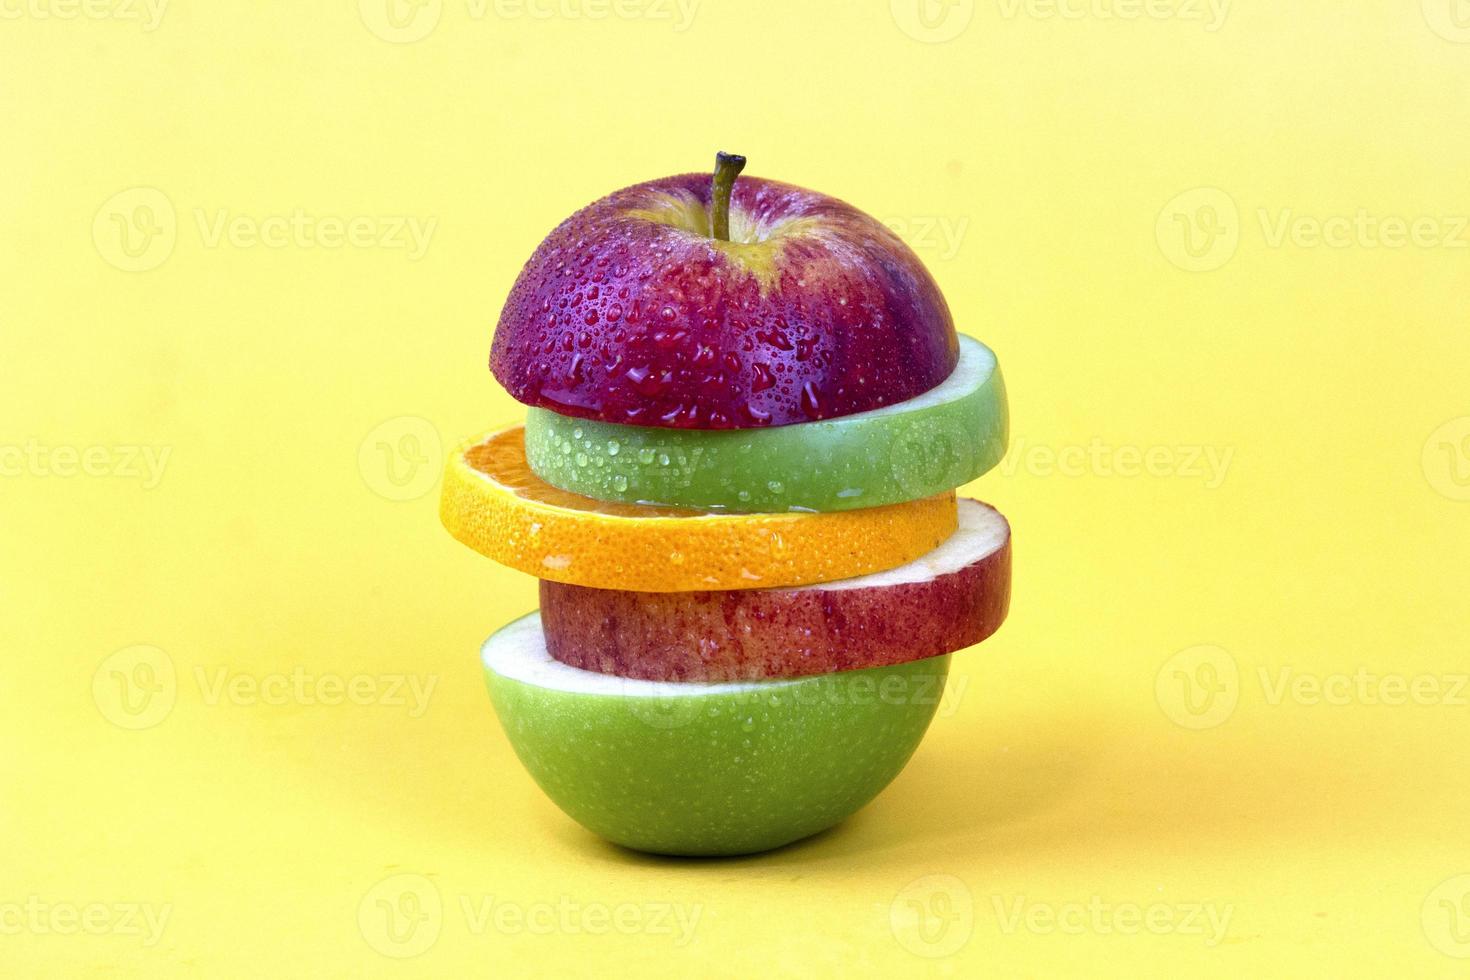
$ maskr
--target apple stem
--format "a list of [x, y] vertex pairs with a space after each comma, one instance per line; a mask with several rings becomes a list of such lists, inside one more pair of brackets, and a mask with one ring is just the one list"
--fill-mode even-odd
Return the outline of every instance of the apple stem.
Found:
[[744, 168], [747, 160], [744, 156], [729, 154], [721, 151], [717, 154], [712, 186], [711, 213], [711, 234], [716, 240], [730, 241], [729, 221], [731, 197], [735, 181]]

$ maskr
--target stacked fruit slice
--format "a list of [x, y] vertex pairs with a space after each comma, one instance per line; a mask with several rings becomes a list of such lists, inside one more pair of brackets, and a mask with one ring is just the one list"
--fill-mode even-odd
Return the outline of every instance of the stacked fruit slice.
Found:
[[679, 854], [747, 853], [779, 846], [836, 824], [876, 795], [907, 763], [937, 708], [952, 653], [988, 637], [1006, 616], [1010, 578], [1009, 527], [997, 511], [954, 492], [998, 462], [1008, 437], [1005, 393], [994, 355], [979, 342], [957, 336], [940, 291], [916, 257], [883, 225], [836, 199], [766, 180], [735, 181], [744, 160], [720, 154], [715, 177], [677, 176], [621, 190], [579, 212], [552, 232], [523, 269], [501, 316], [490, 358], [495, 376], [530, 409], [526, 424], [474, 439], [450, 456], [441, 515], [453, 536], [498, 561], [541, 578], [541, 610], [492, 635], [481, 651], [492, 699], [517, 754], [546, 793], [573, 818], [608, 840], [638, 849]]

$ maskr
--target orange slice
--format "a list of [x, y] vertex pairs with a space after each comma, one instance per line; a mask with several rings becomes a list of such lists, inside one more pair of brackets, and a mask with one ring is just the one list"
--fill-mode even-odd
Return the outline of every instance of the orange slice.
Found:
[[876, 508], [828, 513], [733, 514], [599, 501], [555, 488], [534, 475], [526, 463], [522, 425], [475, 439], [449, 456], [441, 504], [441, 519], [454, 538], [503, 564], [543, 579], [597, 588], [658, 592], [750, 589], [804, 585], [868, 574], [903, 565], [941, 544], [958, 526], [954, 492]]

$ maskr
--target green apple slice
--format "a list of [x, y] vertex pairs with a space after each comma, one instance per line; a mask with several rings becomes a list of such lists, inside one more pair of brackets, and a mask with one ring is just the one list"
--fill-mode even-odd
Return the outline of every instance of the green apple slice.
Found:
[[993, 351], [977, 341], [961, 335], [959, 363], [943, 384], [912, 399], [876, 410], [827, 420], [761, 429], [707, 431], [633, 426], [571, 418], [536, 407], [528, 410], [525, 439], [528, 464], [541, 479], [563, 489], [600, 500], [694, 507], [735, 512], [836, 511], [878, 506], [941, 493], [973, 480], [997, 464], [1007, 450], [1008, 420], [1004, 383]]
[[798, 840], [837, 824], [869, 802], [899, 773], [916, 749], [939, 704], [949, 666], [949, 655], [892, 666], [784, 680], [719, 683], [674, 683], [627, 679], [583, 670], [555, 661], [546, 650], [539, 614], [533, 613], [505, 626], [486, 641], [481, 654], [491, 698], [511, 745], [535, 781], [566, 814], [600, 837], [636, 850], [679, 855], [725, 855], [760, 852]]

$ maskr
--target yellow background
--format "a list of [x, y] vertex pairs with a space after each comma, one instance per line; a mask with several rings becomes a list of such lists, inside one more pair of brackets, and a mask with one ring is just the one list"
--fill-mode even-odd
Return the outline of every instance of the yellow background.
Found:
[[[0, 689], [0, 973], [21, 976], [466, 976], [578, 970], [612, 974], [942, 974], [1459, 975], [1470, 951], [1467, 754], [1466, 552], [1470, 545], [1470, 348], [1466, 330], [1470, 19], [1449, 0], [1233, 4], [1071, 0], [1065, 17], [1043, 3], [904, 2], [698, 2], [691, 22], [665, 2], [625, 0], [617, 7], [428, 0], [390, 20], [381, 4], [172, 3], [153, 27], [132, 0], [6, 0], [0, 7], [0, 282], [0, 590], [6, 670]], [[994, 640], [957, 658], [956, 689], [910, 767], [878, 801], [836, 832], [765, 857], [702, 863], [641, 857], [603, 846], [554, 810], [516, 763], [488, 705], [475, 654], [484, 634], [534, 605], [535, 584], [454, 544], [436, 523], [440, 449], [520, 414], [484, 368], [492, 326], [519, 265], [556, 221], [607, 190], [708, 164], [717, 147], [746, 153], [752, 172], [831, 192], [896, 225], [930, 265], [963, 328], [997, 349], [1012, 392], [1016, 451], [970, 491], [999, 504], [1015, 524], [1016, 582], [1012, 620]], [[358, 686], [363, 705], [251, 694], [293, 675]], [[421, 256], [391, 233], [400, 215], [435, 223]], [[392, 675], [436, 684], [423, 712], [386, 688]], [[686, 943], [643, 906], [700, 915]], [[1229, 920], [1223, 939], [1185, 922], [1194, 904]], [[132, 446], [169, 454], [157, 480], [127, 460]], [[549, 907], [575, 911], [534, 932], [510, 917]], [[170, 916], [151, 940], [117, 905]], [[1415, 243], [1356, 220], [1419, 222]], [[413, 912], [419, 931], [387, 932], [385, 906]], [[314, 231], [253, 240], [298, 212]], [[1130, 906], [1175, 924], [1129, 934]], [[626, 906], [623, 930], [596, 935], [596, 914]], [[95, 935], [57, 933], [95, 902]], [[354, 220], [358, 242], [331, 246], [332, 224]], [[467, 916], [492, 895], [506, 919]]]

